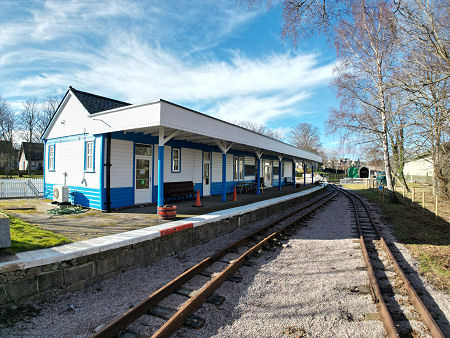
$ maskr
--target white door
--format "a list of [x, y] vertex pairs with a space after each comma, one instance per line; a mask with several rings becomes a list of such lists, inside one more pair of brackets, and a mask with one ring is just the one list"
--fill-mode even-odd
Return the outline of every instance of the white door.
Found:
[[203, 155], [203, 196], [208, 196], [210, 195], [211, 177], [211, 153], [209, 152], [204, 152]]
[[264, 161], [264, 166], [263, 164], [264, 170], [264, 183], [266, 187], [271, 187], [272, 185], [272, 168], [271, 161], [265, 160]]
[[152, 145], [135, 144], [135, 204], [150, 203], [152, 195], [151, 188], [152, 184], [151, 177], [152, 149]]

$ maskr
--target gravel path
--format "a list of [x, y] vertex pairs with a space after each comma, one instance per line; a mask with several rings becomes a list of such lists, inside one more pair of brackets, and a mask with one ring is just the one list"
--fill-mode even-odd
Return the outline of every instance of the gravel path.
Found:
[[[273, 252], [264, 251], [259, 257], [252, 259], [254, 266], [241, 268], [239, 273], [243, 278], [241, 283], [226, 282], [215, 292], [225, 297], [225, 302], [219, 306], [205, 304], [195, 314], [207, 320], [203, 329], [194, 331], [183, 328], [175, 335], [186, 337], [274, 337], [299, 337], [303, 336], [328, 337], [342, 336], [355, 337], [381, 337], [385, 335], [381, 321], [377, 320], [376, 308], [369, 294], [361, 292], [368, 283], [366, 271], [357, 269], [363, 265], [359, 246], [351, 229], [350, 208], [347, 198], [339, 197], [324, 207], [288, 240], [284, 248], [279, 247]], [[131, 306], [219, 248], [223, 247], [256, 228], [262, 226], [265, 222], [258, 222], [245, 229], [239, 229], [222, 237], [154, 263], [144, 268], [134, 269], [76, 293], [57, 297], [51, 301], [35, 304], [41, 314], [18, 322], [12, 327], [0, 329], [0, 337], [86, 337], [93, 333], [94, 329], [101, 324], [107, 323]], [[146, 337], [164, 322], [160, 319], [146, 316], [129, 327], [130, 331]], [[175, 303], [180, 296], [174, 296], [164, 302], [165, 307]], [[206, 280], [199, 277], [190, 283], [193, 288]], [[436, 294], [447, 301], [439, 301], [439, 306], [448, 304], [448, 297]]]
[[[256, 266], [241, 268], [242, 282], [238, 284], [226, 283], [216, 292], [227, 297], [220, 311], [209, 305], [205, 305], [196, 314], [207, 320], [207, 325], [202, 329], [195, 332], [195, 337], [263, 337], [298, 336], [333, 337], [339, 336], [364, 337], [384, 337], [384, 330], [381, 322], [377, 320], [364, 320], [367, 314], [369, 319], [377, 310], [369, 295], [352, 292], [352, 288], [368, 284], [366, 271], [356, 270], [363, 265], [359, 247], [351, 233], [351, 225], [347, 213], [341, 212], [350, 206], [345, 198], [339, 198], [327, 205], [309, 221], [304, 223], [308, 227], [300, 227], [287, 243], [288, 247], [264, 254], [253, 260]], [[183, 329], [179, 332], [179, 336], [189, 336], [190, 331]]]

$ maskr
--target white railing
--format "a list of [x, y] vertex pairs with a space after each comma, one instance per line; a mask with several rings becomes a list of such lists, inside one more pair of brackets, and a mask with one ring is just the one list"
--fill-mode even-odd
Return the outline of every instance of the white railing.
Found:
[[12, 179], [0, 179], [0, 198], [9, 198], [32, 197], [42, 197], [44, 188], [43, 185], [43, 179], [34, 178], [32, 179], [25, 179], [16, 178]]

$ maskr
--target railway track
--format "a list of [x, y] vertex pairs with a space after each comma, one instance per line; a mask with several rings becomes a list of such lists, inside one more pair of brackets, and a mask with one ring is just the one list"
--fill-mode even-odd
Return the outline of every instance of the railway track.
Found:
[[[348, 197], [351, 202], [354, 212], [357, 229], [361, 248], [370, 283], [372, 298], [378, 309], [386, 332], [389, 337], [412, 336], [417, 336], [409, 322], [416, 320], [421, 320], [430, 333], [432, 337], [445, 337], [409, 281], [392, 252], [390, 248], [390, 244], [386, 242], [379, 230], [373, 219], [369, 209], [364, 201], [356, 195], [348, 191], [340, 189], [341, 192]], [[387, 273], [387, 268], [392, 269], [392, 273]], [[420, 318], [413, 316], [416, 312]]]
[[[269, 224], [210, 256], [180, 275], [108, 324], [99, 329], [92, 337], [100, 338], [116, 336], [134, 322], [144, 315], [150, 315], [162, 318], [167, 321], [153, 334], [153, 337], [167, 337], [174, 333], [183, 325], [195, 328], [203, 325], [203, 320], [192, 314], [206, 301], [218, 305], [224, 298], [213, 293], [222, 283], [228, 280], [237, 282], [241, 278], [233, 275], [242, 265], [246, 264], [251, 256], [265, 249], [278, 245], [280, 240], [286, 239], [290, 230], [298, 225], [300, 221], [308, 217], [314, 212], [336, 196], [338, 191], [330, 187], [326, 187], [322, 195]], [[170, 309], [157, 305], [173, 294], [183, 295], [188, 299], [176, 309]], [[203, 286], [193, 291], [183, 286], [197, 276], [202, 276], [208, 278]], [[225, 267], [221, 271], [215, 272], [206, 270], [217, 262], [224, 263]], [[231, 259], [226, 258], [230, 253], [236, 255]]]

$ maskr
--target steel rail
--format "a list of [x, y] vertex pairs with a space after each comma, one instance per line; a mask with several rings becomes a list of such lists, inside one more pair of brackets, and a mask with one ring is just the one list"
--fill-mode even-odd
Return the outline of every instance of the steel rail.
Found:
[[288, 214], [273, 221], [261, 228], [253, 232], [249, 235], [235, 242], [223, 249], [206, 258], [183, 273], [150, 295], [142, 301], [125, 312], [103, 327], [91, 336], [93, 338], [99, 338], [112, 337], [116, 335], [127, 327], [143, 315], [147, 313], [151, 308], [176, 291], [180, 288], [188, 281], [203, 271], [219, 259], [236, 248], [246, 243], [256, 236], [266, 231], [270, 228], [321, 201], [335, 193], [330, 192], [296, 209]]
[[217, 275], [201, 288], [197, 295], [189, 300], [156, 332], [151, 336], [154, 338], [168, 337], [177, 331], [187, 317], [193, 313], [206, 299], [210, 295], [232, 274], [240, 268], [244, 263], [246, 258], [253, 253], [258, 251], [262, 247], [280, 235], [290, 227], [300, 220], [325, 204], [337, 195], [339, 192], [335, 192], [328, 198], [315, 206], [306, 213], [295, 219], [290, 221], [280, 229], [269, 235], [249, 249], [233, 262], [229, 264], [227, 268]]
[[394, 323], [391, 315], [382, 296], [382, 294], [369, 257], [364, 237], [362, 232], [358, 213], [356, 204], [350, 194], [343, 190], [340, 190], [351, 200], [355, 215], [359, 238], [360, 245], [369, 280], [371, 287], [371, 292], [374, 303], [375, 303], [382, 318], [383, 325], [388, 336], [391, 337], [400, 337]]
[[[380, 235], [380, 241], [384, 249], [391, 260], [393, 264], [395, 270], [397, 274], [402, 280], [408, 296], [410, 299], [416, 311], [421, 315], [423, 323], [427, 326], [432, 336], [436, 338], [444, 338], [444, 336], [438, 325], [436, 323], [433, 318], [404, 273], [398, 262], [391, 251], [388, 244], [385, 240], [383, 236]], [[379, 233], [377, 228], [366, 204], [360, 197], [353, 193], [347, 191], [347, 193], [353, 196], [359, 200], [364, 207], [367, 214], [372, 225], [376, 230]]]

